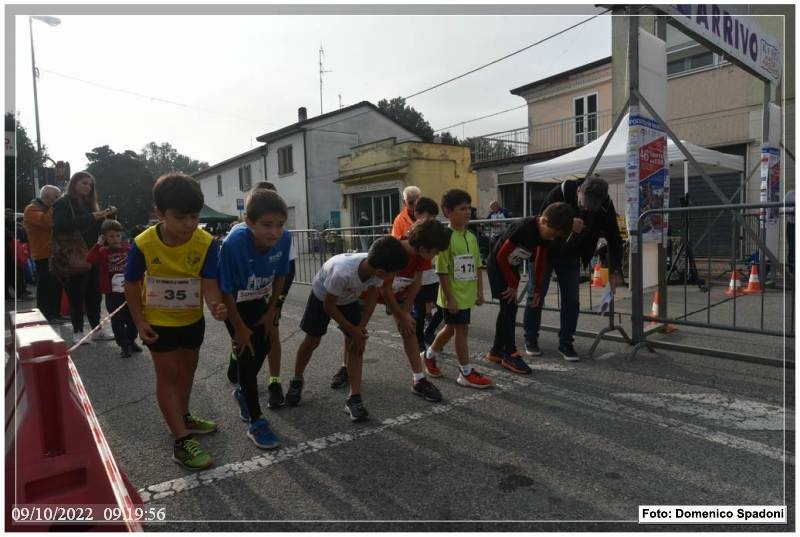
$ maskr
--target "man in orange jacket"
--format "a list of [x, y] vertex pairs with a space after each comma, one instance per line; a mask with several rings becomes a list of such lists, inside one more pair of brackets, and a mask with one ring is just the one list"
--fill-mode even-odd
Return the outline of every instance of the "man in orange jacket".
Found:
[[403, 191], [403, 201], [405, 206], [396, 217], [393, 223], [391, 234], [395, 238], [399, 239], [406, 235], [415, 221], [414, 209], [417, 201], [421, 195], [420, 189], [416, 186], [407, 186]]
[[25, 207], [23, 215], [23, 225], [28, 237], [30, 253], [34, 260], [38, 278], [36, 290], [36, 306], [50, 322], [59, 322], [63, 320], [59, 314], [59, 307], [62, 287], [59, 281], [50, 274], [49, 269], [50, 245], [53, 229], [52, 205], [61, 196], [61, 190], [53, 185], [44, 185], [40, 191], [40, 196]]

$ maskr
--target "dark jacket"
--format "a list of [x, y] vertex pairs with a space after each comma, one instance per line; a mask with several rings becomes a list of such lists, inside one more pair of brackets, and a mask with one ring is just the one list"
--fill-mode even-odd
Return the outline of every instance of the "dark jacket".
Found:
[[589, 211], [578, 208], [577, 189], [584, 180], [568, 180], [555, 188], [548, 194], [541, 208], [540, 215], [549, 204], [560, 202], [566, 202], [572, 207], [576, 217], [583, 219], [586, 226], [581, 234], [572, 234], [567, 241], [554, 241], [550, 255], [554, 257], [576, 257], [580, 259], [583, 267], [586, 268], [594, 254], [599, 237], [604, 237], [608, 243], [609, 257], [609, 265], [613, 272], [622, 275], [622, 241], [618, 226], [617, 215], [612, 201], [608, 196], [598, 211]]
[[53, 221], [55, 234], [70, 232], [77, 229], [86, 243], [87, 248], [96, 243], [100, 231], [101, 221], [95, 219], [90, 209], [81, 203], [70, 202], [68, 197], [64, 195], [55, 202], [53, 206]]

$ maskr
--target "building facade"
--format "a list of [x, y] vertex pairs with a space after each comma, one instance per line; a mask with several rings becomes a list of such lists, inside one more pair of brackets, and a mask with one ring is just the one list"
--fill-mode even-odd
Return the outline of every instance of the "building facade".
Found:
[[338, 158], [339, 176], [335, 182], [339, 184], [342, 210], [342, 227], [357, 226], [362, 214], [366, 215], [371, 225], [390, 225], [402, 207], [401, 201], [402, 191], [406, 186], [414, 185], [420, 188], [422, 195], [430, 198], [439, 203], [444, 192], [452, 188], [459, 188], [470, 193], [474, 202], [477, 198], [477, 186], [476, 175], [470, 168], [470, 151], [467, 147], [436, 143], [413, 141], [398, 141], [395, 137], [353, 147], [351, 152]]
[[[488, 214], [490, 201], [496, 200], [514, 216], [522, 216], [524, 205], [530, 214], [536, 212], [553, 184], [529, 184], [525, 189], [523, 183], [523, 169], [526, 165], [551, 159], [592, 141], [611, 127], [612, 84], [611, 79], [611, 57], [607, 57], [511, 90], [512, 94], [522, 97], [528, 104], [528, 126], [523, 128], [482, 136], [484, 146], [495, 150], [476, 152], [473, 168], [477, 172], [479, 217]], [[523, 204], [524, 195], [528, 200]]]
[[241, 212], [237, 207], [245, 198], [253, 184], [263, 180], [272, 182], [289, 207], [287, 223], [288, 229], [301, 229], [335, 227], [341, 225], [341, 197], [338, 185], [333, 182], [339, 176], [337, 157], [348, 152], [351, 147], [392, 136], [402, 139], [418, 139], [413, 133], [382, 113], [371, 103], [366, 101], [308, 119], [305, 108], [298, 109], [298, 122], [280, 129], [260, 136], [256, 139], [264, 145], [211, 166], [193, 175], [201, 183], [207, 206], [224, 213], [240, 216]]

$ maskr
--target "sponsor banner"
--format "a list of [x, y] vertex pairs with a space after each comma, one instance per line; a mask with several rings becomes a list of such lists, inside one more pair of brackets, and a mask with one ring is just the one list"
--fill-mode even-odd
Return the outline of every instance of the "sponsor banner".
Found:
[[[667, 138], [666, 131], [656, 121], [639, 116], [637, 107], [631, 107], [629, 121], [628, 156], [626, 174], [626, 216], [629, 231], [635, 230], [639, 217], [643, 212], [654, 209], [667, 208], [669, 200], [669, 170], [667, 158]], [[667, 234], [668, 220], [666, 214], [652, 214], [643, 221], [642, 230], [643, 242], [661, 242], [663, 236]]]
[[[763, 203], [775, 202], [780, 201], [780, 178], [781, 168], [780, 153], [779, 149], [775, 147], [763, 146], [761, 152], [761, 165], [760, 169], [761, 187], [761, 192], [760, 201]], [[776, 208], [761, 209], [760, 214], [762, 223], [766, 221], [773, 223], [777, 222], [779, 215], [777, 207]]]

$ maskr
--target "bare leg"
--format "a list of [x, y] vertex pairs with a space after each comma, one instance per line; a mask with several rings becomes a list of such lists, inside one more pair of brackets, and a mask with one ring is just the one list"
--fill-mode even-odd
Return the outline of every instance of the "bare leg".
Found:
[[436, 352], [440, 352], [447, 344], [453, 336], [455, 332], [453, 325], [446, 324], [444, 328], [438, 333], [434, 341], [431, 346], [431, 349]]
[[420, 353], [417, 339], [415, 334], [411, 334], [410, 336], [403, 336], [403, 343], [404, 349], [413, 373], [417, 374], [422, 372], [422, 367], [420, 357]]
[[271, 326], [269, 333], [270, 350], [268, 354], [268, 363], [269, 375], [272, 377], [280, 377], [282, 347], [280, 339], [279, 328], [278, 326]]
[[297, 350], [295, 365], [295, 377], [302, 378], [305, 370], [310, 360], [314, 350], [318, 347], [321, 341], [321, 337], [306, 335]]
[[468, 337], [468, 325], [455, 325], [455, 347], [457, 359], [461, 365], [465, 365], [469, 363], [469, 356], [467, 339]]
[[352, 339], [346, 336], [345, 341], [346, 364], [348, 371], [348, 375], [350, 383], [350, 396], [357, 394], [360, 394], [362, 375], [363, 353], [352, 350], [350, 346]]
[[174, 438], [182, 438], [190, 434], [183, 421], [185, 399], [180, 390], [182, 383], [180, 378], [181, 374], [181, 368], [179, 362], [180, 358], [174, 351], [165, 353], [159, 352], [151, 352], [156, 375], [156, 394], [159, 407]]
[[178, 392], [181, 397], [181, 407], [182, 415], [189, 413], [189, 405], [194, 377], [199, 358], [199, 349], [190, 350], [181, 348], [177, 352], [177, 362], [180, 370], [179, 375], [179, 387]]

